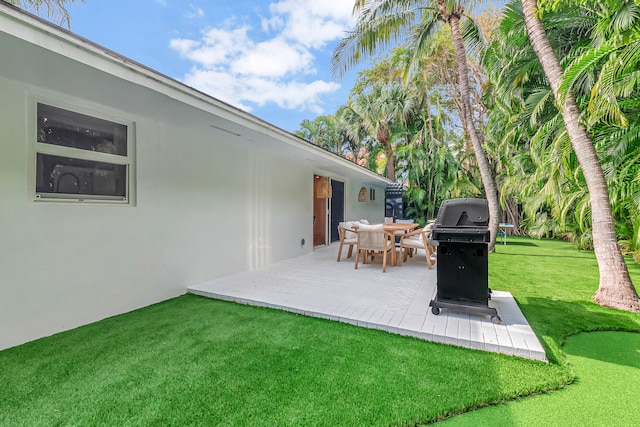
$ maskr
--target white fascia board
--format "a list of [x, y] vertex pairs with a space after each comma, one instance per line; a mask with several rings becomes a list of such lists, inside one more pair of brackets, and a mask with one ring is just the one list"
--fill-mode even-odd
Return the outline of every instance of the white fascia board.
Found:
[[327, 151], [246, 112], [188, 86], [176, 80], [79, 36], [8, 4], [0, 1], [0, 31], [41, 47], [88, 66], [149, 89], [166, 95], [171, 98], [216, 116], [226, 119], [274, 138], [298, 149], [302, 149], [318, 159], [319, 166], [324, 162], [337, 163], [368, 180], [383, 183], [392, 183], [388, 179]]

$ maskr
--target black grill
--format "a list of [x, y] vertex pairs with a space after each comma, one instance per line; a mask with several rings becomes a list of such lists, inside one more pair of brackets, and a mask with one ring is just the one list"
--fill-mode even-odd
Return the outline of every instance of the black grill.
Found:
[[432, 234], [432, 239], [437, 245], [437, 296], [430, 304], [433, 313], [439, 315], [442, 308], [466, 313], [491, 315], [491, 319], [495, 324], [501, 321], [495, 309], [488, 306], [491, 291], [488, 286], [488, 244], [490, 237], [488, 226], [489, 214], [487, 201], [483, 199], [453, 199], [442, 202]]

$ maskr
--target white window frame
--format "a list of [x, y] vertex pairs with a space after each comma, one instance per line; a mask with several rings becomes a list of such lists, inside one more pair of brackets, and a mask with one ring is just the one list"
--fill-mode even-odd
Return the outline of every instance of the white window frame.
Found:
[[[30, 131], [28, 132], [31, 143], [33, 161], [29, 181], [34, 201], [39, 202], [103, 203], [133, 206], [135, 201], [135, 123], [94, 108], [83, 106], [79, 104], [68, 104], [38, 97], [32, 98], [29, 125]], [[37, 154], [49, 155], [121, 165], [125, 166], [126, 170], [125, 194], [123, 197], [85, 194], [50, 193], [43, 193], [37, 192], [36, 184], [37, 180]], [[126, 126], [127, 150], [127, 156], [99, 152], [45, 143], [38, 142], [38, 104], [42, 104], [52, 107], [62, 109]]]

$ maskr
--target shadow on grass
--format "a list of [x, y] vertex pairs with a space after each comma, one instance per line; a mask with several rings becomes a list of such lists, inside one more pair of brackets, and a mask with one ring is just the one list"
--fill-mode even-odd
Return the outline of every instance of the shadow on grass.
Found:
[[[513, 241], [507, 240], [507, 245], [501, 245], [504, 246], [523, 246], [534, 247], [538, 247], [540, 246], [536, 244], [531, 242], [521, 241]], [[496, 247], [500, 246], [498, 245], [500, 244], [496, 243]]]
[[552, 393], [543, 393], [470, 412], [445, 420], [442, 424], [449, 426], [541, 426], [545, 425], [560, 426], [565, 425], [588, 426], [626, 426], [637, 425], [640, 414], [640, 408], [637, 404], [637, 397], [640, 392], [640, 384], [637, 380], [640, 363], [640, 334], [620, 332], [593, 332], [579, 334], [569, 338], [564, 348], [568, 356], [568, 360], [575, 371], [576, 380], [567, 387]]
[[[608, 333], [607, 338], [604, 342], [593, 340], [580, 346], [579, 352], [569, 346], [565, 346], [565, 352], [570, 356], [578, 356], [594, 360], [597, 360], [611, 364], [630, 367], [640, 369], [640, 333], [628, 332], [620, 332], [616, 333]], [[618, 339], [623, 341], [626, 345], [620, 345], [617, 341]], [[602, 351], [604, 345], [608, 351]], [[595, 338], [598, 335], [590, 335]]]
[[565, 360], [566, 356], [562, 348], [566, 338], [581, 332], [596, 331], [615, 331], [640, 332], [640, 319], [631, 313], [605, 308], [591, 302], [579, 300], [575, 301], [557, 300], [552, 298], [530, 297], [523, 301], [518, 301], [523, 313], [538, 336], [541, 340], [550, 361], [556, 362]]
[[[547, 254], [533, 254], [527, 253], [526, 255], [514, 253], [500, 253], [501, 256], [505, 256], [522, 257], [524, 256], [528, 258], [531, 257], [537, 257], [547, 258], [551, 257]], [[588, 257], [583, 256], [559, 255], [553, 255], [552, 257], [553, 259], [562, 258], [569, 258], [585, 260]], [[595, 259], [592, 261], [597, 262]]]

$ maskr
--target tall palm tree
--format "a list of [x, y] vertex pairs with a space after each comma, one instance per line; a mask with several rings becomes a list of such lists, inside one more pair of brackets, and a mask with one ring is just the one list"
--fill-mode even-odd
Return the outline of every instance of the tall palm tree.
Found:
[[69, 29], [70, 25], [70, 16], [65, 6], [79, 0], [4, 0], [5, 2], [35, 13], [41, 15], [54, 19], [59, 19], [59, 25], [66, 25]]
[[386, 160], [387, 178], [395, 181], [396, 177], [395, 169], [394, 144], [392, 137], [394, 128], [404, 124], [412, 111], [412, 100], [407, 91], [398, 84], [384, 84], [376, 83], [368, 90], [356, 95], [350, 102], [350, 107], [362, 120], [361, 125], [376, 143], [381, 145]]
[[592, 214], [593, 242], [600, 273], [600, 282], [594, 300], [601, 305], [640, 313], [640, 300], [630, 278], [625, 262], [617, 244], [613, 218], [606, 180], [594, 146], [585, 128], [580, 122], [580, 112], [573, 94], [570, 90], [561, 97], [559, 91], [563, 78], [563, 70], [550, 44], [540, 19], [537, 15], [538, 5], [536, 0], [522, 0], [525, 27], [534, 50], [540, 61], [562, 115], [569, 138], [584, 175], [590, 195]]
[[499, 221], [499, 208], [497, 191], [489, 163], [483, 150], [481, 137], [474, 124], [470, 103], [469, 70], [461, 28], [461, 20], [468, 19], [464, 9], [474, 7], [475, 1], [433, 0], [355, 0], [354, 13], [357, 17], [356, 27], [336, 47], [332, 60], [334, 74], [340, 74], [366, 57], [373, 54], [380, 48], [386, 48], [392, 43], [404, 38], [410, 42], [412, 50], [417, 54], [424, 48], [439, 24], [448, 25], [451, 29], [457, 60], [461, 101], [463, 109], [462, 119], [465, 132], [471, 141], [489, 205], [491, 238], [489, 250], [494, 251]]

